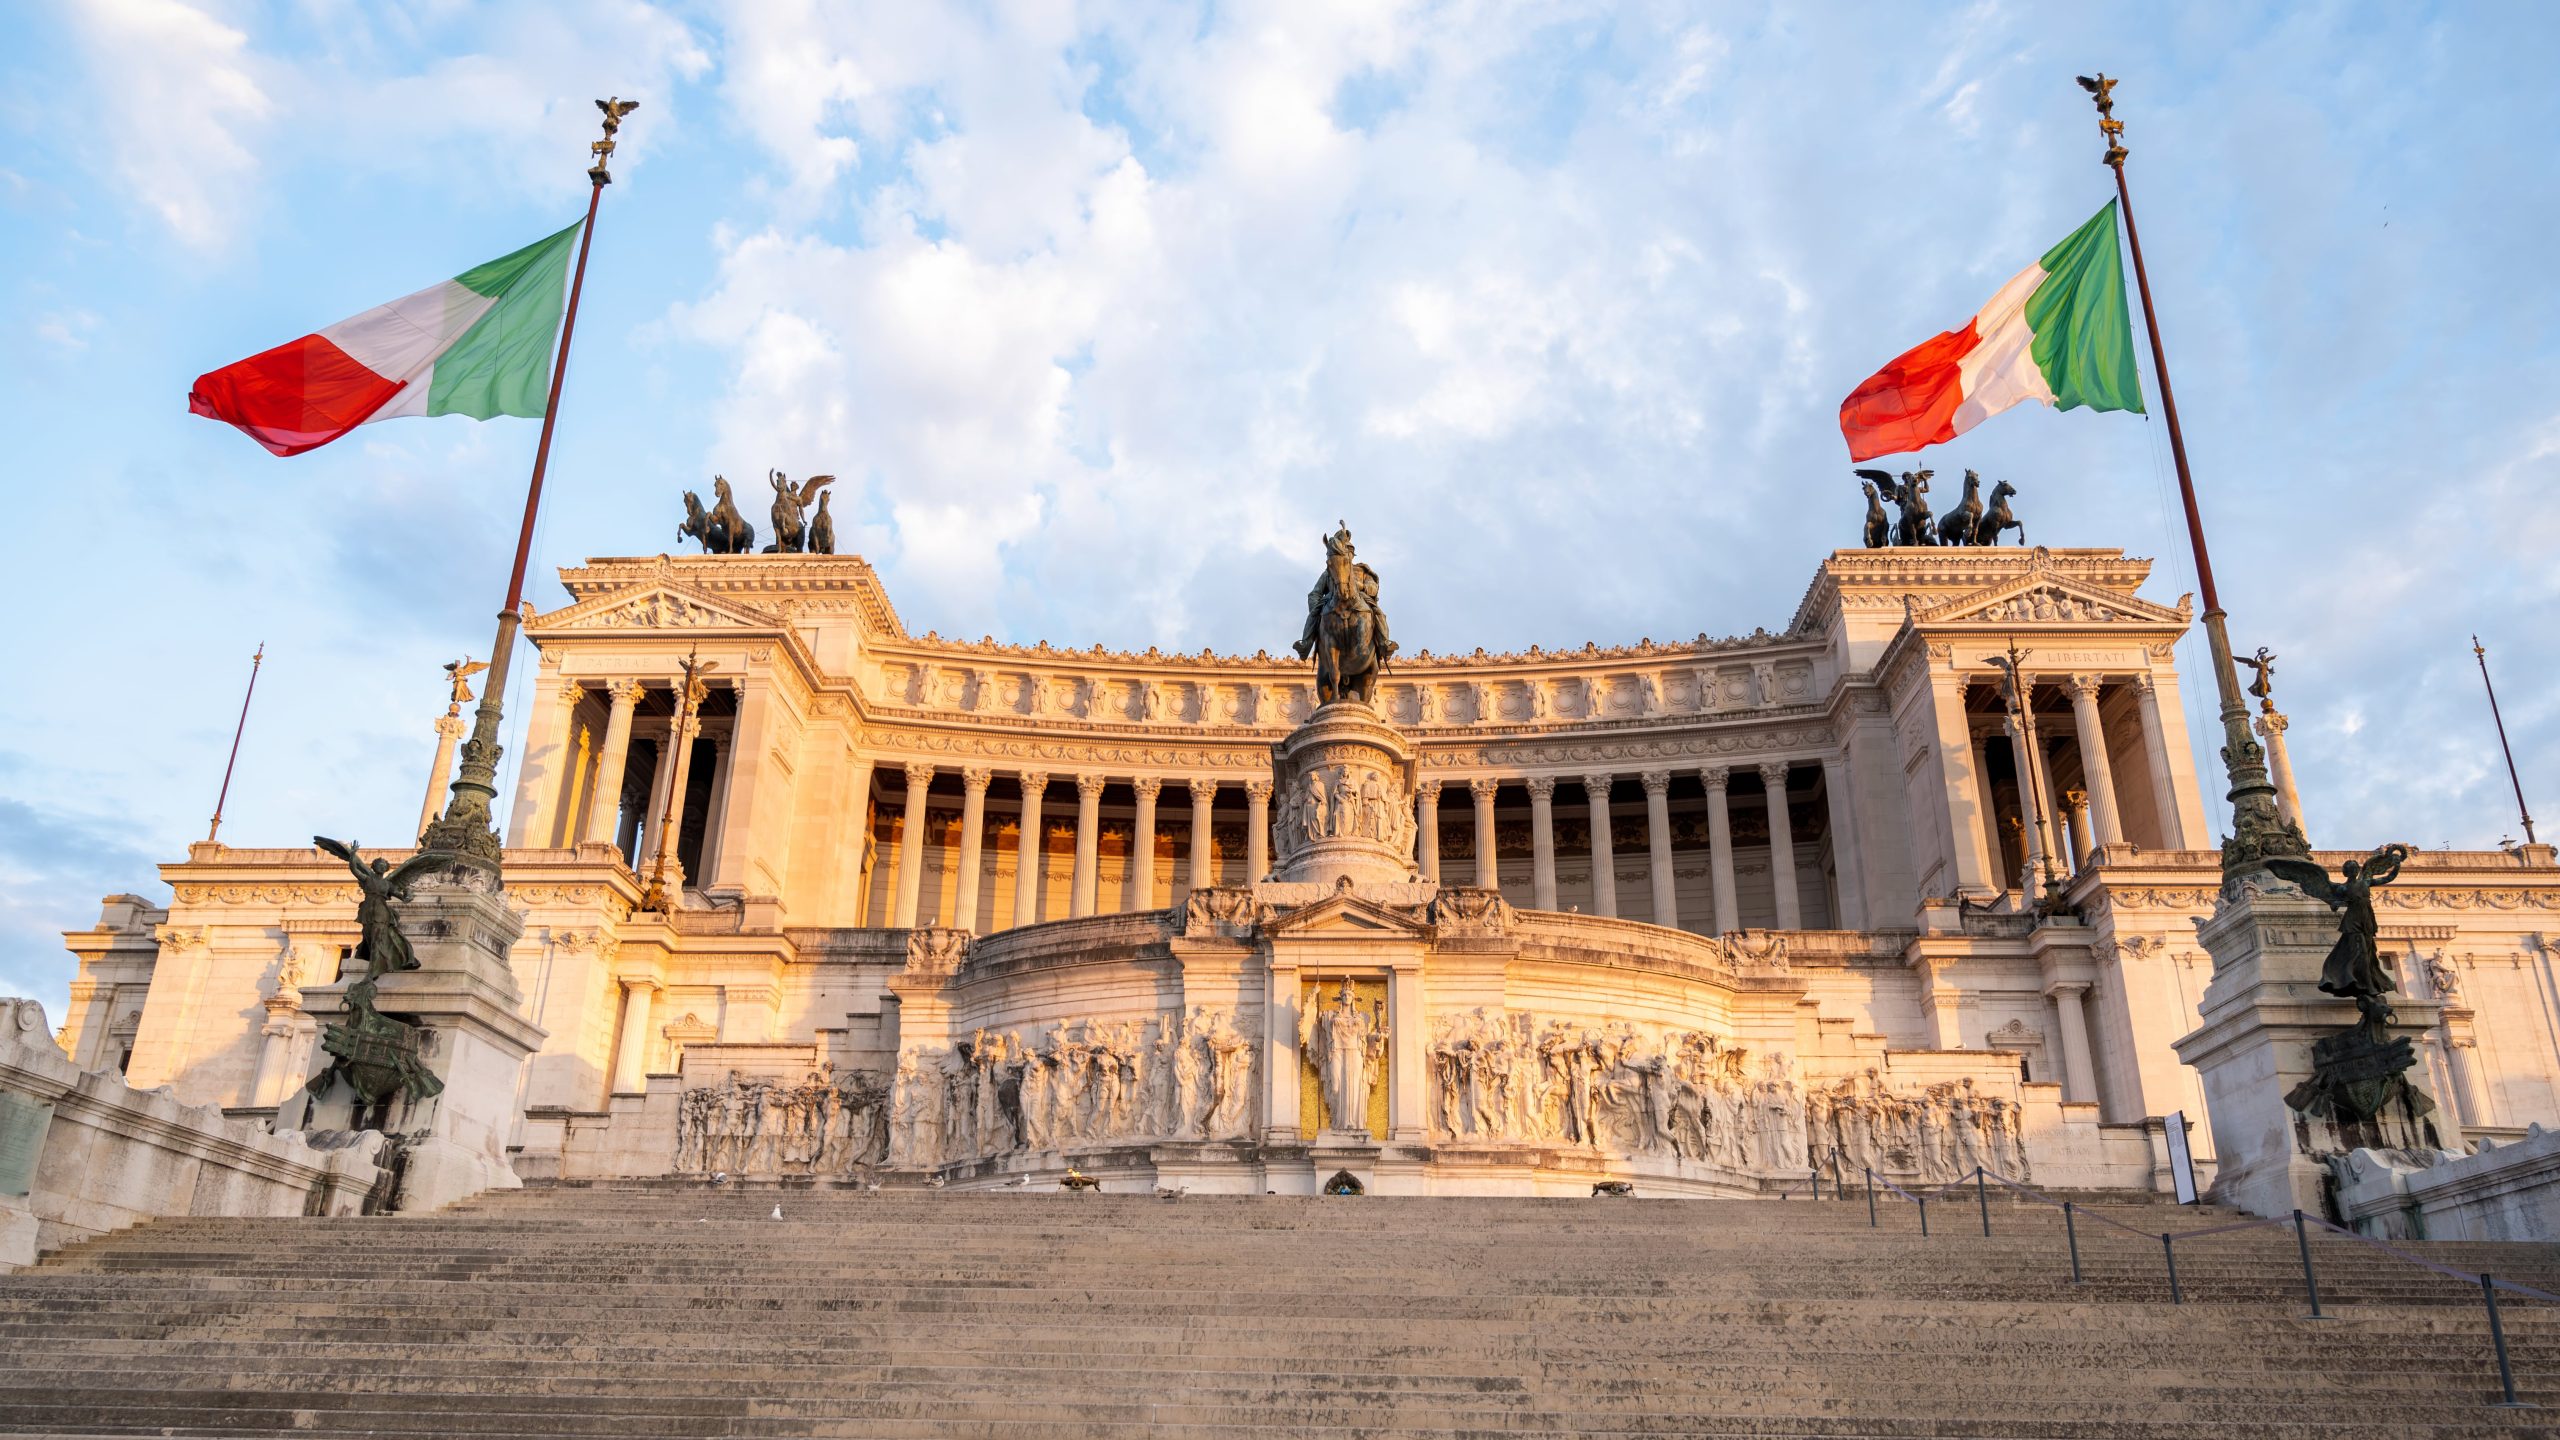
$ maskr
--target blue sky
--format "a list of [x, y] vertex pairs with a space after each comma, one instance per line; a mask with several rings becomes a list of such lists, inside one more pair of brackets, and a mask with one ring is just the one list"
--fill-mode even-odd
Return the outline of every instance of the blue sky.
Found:
[[[2120, 73], [2138, 209], [2236, 641], [2273, 647], [2315, 841], [2487, 845], [2516, 829], [2467, 638], [2490, 644], [2526, 784], [2560, 826], [2560, 629], [2560, 304], [2549, 276], [2560, 11], [2546, 5], [2188, 6], [1519, 4], [511, 5], [96, 0], [0, 11], [0, 416], [12, 438], [14, 674], [0, 694], [0, 987], [59, 1003], [71, 966], [57, 939], [115, 889], [163, 898], [152, 867], [203, 834], [252, 648], [270, 647], [223, 834], [242, 845], [400, 836], [415, 819], [447, 659], [486, 646], [536, 426], [405, 419], [288, 461], [184, 410], [194, 375], [513, 249], [577, 214], [597, 95], [641, 96], [602, 215], [535, 562], [672, 549], [680, 490], [768, 468], [839, 474], [840, 543], [872, 557], [917, 632], [1248, 651], [1285, 642], [1323, 531], [1348, 518], [1409, 644], [1458, 649], [1741, 632], [1786, 620], [1822, 552], [1854, 539], [1860, 508], [1833, 419], [1840, 396], [1897, 351], [1963, 318], [2110, 193], [2078, 72]], [[1930, 457], [2014, 482], [2033, 539], [2158, 556], [2158, 598], [2192, 588], [2160, 425], [2131, 417], [2016, 411]]]

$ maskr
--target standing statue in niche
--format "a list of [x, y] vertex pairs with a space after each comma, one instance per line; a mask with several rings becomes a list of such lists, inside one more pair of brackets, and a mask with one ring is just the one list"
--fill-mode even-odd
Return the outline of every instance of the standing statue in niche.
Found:
[[1389, 636], [1386, 619], [1378, 603], [1379, 581], [1373, 568], [1356, 562], [1351, 534], [1345, 525], [1325, 539], [1326, 569], [1308, 596], [1306, 622], [1293, 650], [1302, 658], [1314, 657], [1317, 670], [1316, 690], [1319, 705], [1346, 698], [1373, 705], [1380, 673], [1398, 648]]
[[1300, 1035], [1301, 1049], [1316, 1065], [1324, 1109], [1323, 1128], [1365, 1133], [1378, 1064], [1384, 1056], [1385, 1028], [1382, 1018], [1362, 1006], [1346, 977], [1331, 1005], [1320, 1002], [1301, 1018]]

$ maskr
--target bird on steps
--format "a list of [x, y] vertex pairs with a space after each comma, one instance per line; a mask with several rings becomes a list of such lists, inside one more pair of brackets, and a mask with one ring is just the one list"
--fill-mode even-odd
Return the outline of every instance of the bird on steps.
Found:
[[1153, 1192], [1158, 1198], [1168, 1201], [1179, 1200], [1187, 1191], [1187, 1185], [1180, 1185], [1169, 1187], [1158, 1185]]
[[927, 1188], [936, 1189], [944, 1188], [946, 1181], [938, 1175], [928, 1179], [925, 1183]]
[[1030, 1182], [1030, 1176], [1026, 1173], [1005, 1182], [1002, 1188], [1026, 1188]]
[[770, 1219], [778, 1222], [784, 1218], [782, 1206], [777, 1203], [771, 1212]]

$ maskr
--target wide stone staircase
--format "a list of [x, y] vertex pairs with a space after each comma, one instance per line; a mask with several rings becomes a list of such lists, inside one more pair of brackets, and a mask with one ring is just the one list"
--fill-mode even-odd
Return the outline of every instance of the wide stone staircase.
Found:
[[[69, 1435], [520, 1436], [1909, 1436], [2304, 1437], [2559, 1434], [2560, 1411], [2503, 1409], [2480, 1289], [2333, 1236], [2312, 1241], [2326, 1320], [2309, 1319], [2293, 1232], [2256, 1228], [2179, 1245], [2180, 1305], [2171, 1303], [2159, 1242], [2078, 1219], [2084, 1283], [2074, 1284], [2060, 1212], [1994, 1199], [1987, 1239], [1970, 1195], [1931, 1205], [1926, 1239], [1909, 1203], [1885, 1203], [1873, 1229], [1864, 1197], [1747, 1201], [1180, 1197], [759, 1190], [632, 1185], [523, 1190], [434, 1215], [333, 1220], [169, 1219], [88, 1244], [0, 1282], [0, 1433]], [[2510, 1296], [2501, 1313], [2524, 1399], [2560, 1405], [2560, 1309]], [[2516, 1245], [2412, 1246], [2453, 1268], [2560, 1290], [2560, 1248]], [[2146, 1231], [2203, 1229], [2232, 1215], [2128, 1202], [2103, 1211]]]

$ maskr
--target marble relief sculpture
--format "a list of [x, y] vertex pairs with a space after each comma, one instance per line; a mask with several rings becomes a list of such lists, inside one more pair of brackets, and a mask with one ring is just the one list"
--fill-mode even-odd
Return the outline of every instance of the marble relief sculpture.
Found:
[[745, 1078], [733, 1069], [720, 1084], [691, 1087], [679, 1092], [673, 1169], [680, 1173], [785, 1174], [837, 1174], [880, 1163], [891, 1137], [887, 1087], [876, 1072], [857, 1070], [838, 1076], [831, 1065], [822, 1065], [797, 1082], [767, 1077]]
[[914, 1047], [901, 1054], [892, 1092], [886, 1159], [894, 1168], [927, 1170], [1021, 1154], [1165, 1141], [1238, 1141], [1252, 1132], [1258, 1048], [1227, 1009], [1195, 1006], [1189, 1011], [1106, 1020], [1069, 1020], [1027, 1039], [1022, 1032], [981, 1029], [959, 1045]]
[[1386, 1028], [1383, 1018], [1361, 1004], [1346, 977], [1332, 1001], [1309, 1007], [1300, 1021], [1301, 1050], [1316, 1067], [1323, 1110], [1321, 1128], [1348, 1131], [1366, 1131], [1372, 1096], [1385, 1056]]
[[1941, 1184], [1970, 1176], [1977, 1165], [2015, 1180], [2029, 1177], [2020, 1106], [2005, 1097], [1981, 1092], [1971, 1078], [1931, 1085], [1919, 1091], [1896, 1090], [1885, 1084], [1878, 1070], [1871, 1068], [1810, 1093], [1811, 1163], [1849, 1175], [1870, 1169], [1881, 1176], [1912, 1177]]

